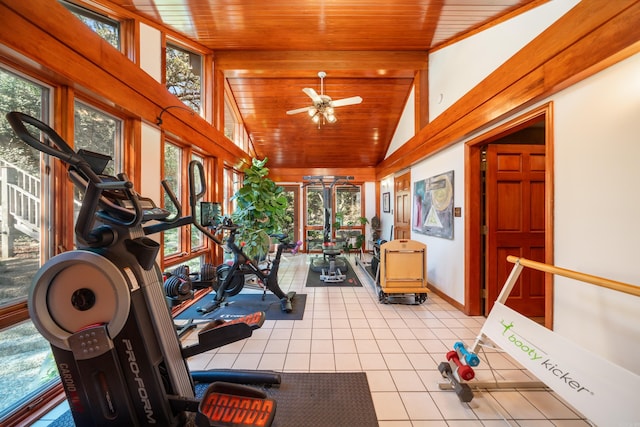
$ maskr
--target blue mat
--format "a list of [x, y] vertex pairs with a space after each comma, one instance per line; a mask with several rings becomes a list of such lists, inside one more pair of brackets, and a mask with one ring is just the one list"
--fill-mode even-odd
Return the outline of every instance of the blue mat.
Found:
[[270, 292], [266, 294], [263, 301], [261, 293], [241, 293], [227, 299], [223, 306], [211, 312], [204, 315], [197, 311], [198, 307], [204, 306], [214, 298], [214, 293], [205, 296], [197, 302], [175, 317], [176, 320], [211, 320], [215, 319], [230, 320], [260, 311], [264, 311], [266, 315], [267, 320], [302, 320], [306, 304], [306, 294], [296, 294], [292, 301], [292, 312], [288, 313], [282, 311], [279, 298]]

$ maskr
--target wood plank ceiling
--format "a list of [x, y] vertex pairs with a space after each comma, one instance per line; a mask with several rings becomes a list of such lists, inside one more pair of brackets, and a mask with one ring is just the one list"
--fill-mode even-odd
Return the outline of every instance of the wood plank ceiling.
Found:
[[[418, 71], [427, 69], [427, 53], [537, 6], [547, 0], [168, 0], [109, 0], [114, 4], [166, 26], [214, 51], [215, 66], [224, 72], [258, 158], [268, 157], [271, 168], [363, 168], [376, 166], [385, 156]], [[355, 96], [364, 98], [360, 104], [336, 108], [337, 123], [318, 125], [312, 123], [308, 114], [287, 115], [286, 111], [312, 105], [311, 99], [301, 90], [308, 86], [320, 93], [319, 71], [325, 71], [324, 92], [334, 100]], [[427, 107], [423, 98], [421, 108]]]

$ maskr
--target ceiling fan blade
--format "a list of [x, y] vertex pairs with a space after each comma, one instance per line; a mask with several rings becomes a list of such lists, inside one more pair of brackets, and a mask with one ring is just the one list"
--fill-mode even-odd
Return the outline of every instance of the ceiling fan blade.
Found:
[[311, 98], [314, 103], [315, 104], [322, 103], [322, 99], [313, 88], [304, 88], [303, 91], [306, 94]]
[[286, 114], [291, 115], [300, 113], [304, 112], [308, 112], [309, 110], [315, 108], [311, 106], [309, 107], [305, 107], [287, 111]]
[[342, 99], [331, 101], [331, 105], [334, 107], [337, 107], [349, 105], [358, 104], [362, 102], [362, 98], [360, 96], [356, 96], [354, 97], [344, 98]]

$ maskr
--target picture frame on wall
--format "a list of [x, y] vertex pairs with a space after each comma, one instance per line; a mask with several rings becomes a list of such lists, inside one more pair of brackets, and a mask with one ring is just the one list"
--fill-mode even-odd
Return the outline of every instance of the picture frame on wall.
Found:
[[385, 213], [389, 213], [390, 211], [390, 192], [386, 192], [384, 193], [383, 194], [383, 201], [382, 199], [383, 206], [382, 206], [384, 214]]

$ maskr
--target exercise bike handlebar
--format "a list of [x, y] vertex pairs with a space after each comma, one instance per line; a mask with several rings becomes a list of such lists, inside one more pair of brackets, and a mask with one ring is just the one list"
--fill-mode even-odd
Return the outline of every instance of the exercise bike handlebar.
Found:
[[[208, 229], [201, 224], [199, 219], [196, 214], [197, 202], [206, 192], [204, 168], [200, 162], [196, 160], [192, 160], [189, 164], [189, 196], [192, 221], [193, 225], [206, 236], [217, 244], [223, 247], [223, 243]], [[196, 190], [196, 172], [198, 173], [197, 177], [200, 183], [200, 188]]]

